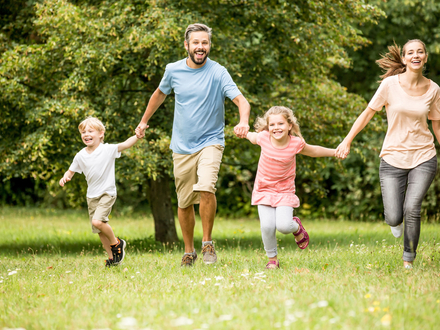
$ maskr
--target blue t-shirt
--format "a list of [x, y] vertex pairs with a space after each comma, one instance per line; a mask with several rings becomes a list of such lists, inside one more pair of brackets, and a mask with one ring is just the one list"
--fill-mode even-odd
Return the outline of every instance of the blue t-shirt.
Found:
[[183, 154], [194, 154], [205, 147], [216, 144], [224, 145], [224, 102], [226, 97], [232, 100], [241, 94], [228, 72], [224, 67], [208, 58], [205, 65], [198, 69], [193, 69], [188, 66], [185, 59], [168, 64], [158, 89], [168, 96], [174, 89], [175, 97], [175, 107], [172, 136], [170, 148], [176, 153]]

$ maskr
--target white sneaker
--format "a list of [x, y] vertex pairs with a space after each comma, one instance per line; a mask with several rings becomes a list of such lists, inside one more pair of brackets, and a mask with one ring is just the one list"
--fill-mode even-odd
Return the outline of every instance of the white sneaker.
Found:
[[392, 234], [394, 235], [394, 237], [398, 238], [402, 236], [403, 232], [403, 221], [401, 224], [395, 227], [392, 227], [390, 226]]

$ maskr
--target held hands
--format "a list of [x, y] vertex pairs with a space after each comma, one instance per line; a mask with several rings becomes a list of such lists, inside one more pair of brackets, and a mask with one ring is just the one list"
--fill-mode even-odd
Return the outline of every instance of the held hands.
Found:
[[249, 133], [249, 128], [250, 128], [248, 124], [246, 123], [240, 123], [234, 127], [234, 132], [237, 137], [242, 138], [246, 138], [248, 131]]
[[149, 127], [146, 123], [142, 123], [141, 121], [135, 130], [136, 137], [139, 139], [143, 138], [145, 135], [145, 130]]
[[340, 143], [336, 150], [335, 156], [340, 159], [345, 159], [348, 155], [350, 151], [351, 144], [347, 142], [345, 140]]

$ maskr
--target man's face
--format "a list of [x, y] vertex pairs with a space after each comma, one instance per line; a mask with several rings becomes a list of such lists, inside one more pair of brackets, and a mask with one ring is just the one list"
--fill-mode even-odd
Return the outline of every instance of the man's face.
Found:
[[199, 31], [201, 32], [191, 32], [190, 37], [189, 43], [185, 42], [185, 47], [192, 62], [194, 63], [195, 67], [200, 67], [204, 65], [210, 51], [210, 43], [209, 36], [207, 32]]

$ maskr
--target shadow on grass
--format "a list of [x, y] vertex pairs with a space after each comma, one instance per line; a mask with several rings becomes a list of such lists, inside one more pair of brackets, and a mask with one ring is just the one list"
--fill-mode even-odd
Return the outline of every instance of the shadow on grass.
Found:
[[[20, 242], [4, 243], [0, 244], [0, 256], [19, 256], [48, 254], [53, 255], [92, 255], [101, 254], [103, 250], [99, 239], [91, 235], [89, 239], [83, 239], [76, 241], [43, 241], [39, 239]], [[364, 244], [367, 246], [374, 246], [381, 242], [385, 239], [388, 244], [395, 242], [395, 239], [389, 235], [374, 232], [367, 234], [359, 234], [355, 231], [335, 234], [320, 233], [311, 235], [309, 248], [314, 250], [325, 249], [331, 249], [337, 247], [348, 247], [352, 244]], [[170, 244], [165, 244], [155, 241], [151, 235], [142, 239], [127, 239], [129, 253], [161, 253], [165, 252], [170, 253], [174, 252], [179, 253], [183, 252], [184, 246], [182, 241]], [[251, 250], [263, 248], [261, 237], [259, 234], [252, 236], [248, 235], [243, 238], [229, 237], [220, 237], [215, 240], [216, 248], [226, 250], [240, 249], [241, 250]], [[297, 248], [293, 235], [277, 235], [279, 246]], [[201, 237], [195, 237], [195, 245], [198, 252], [201, 244]]]

